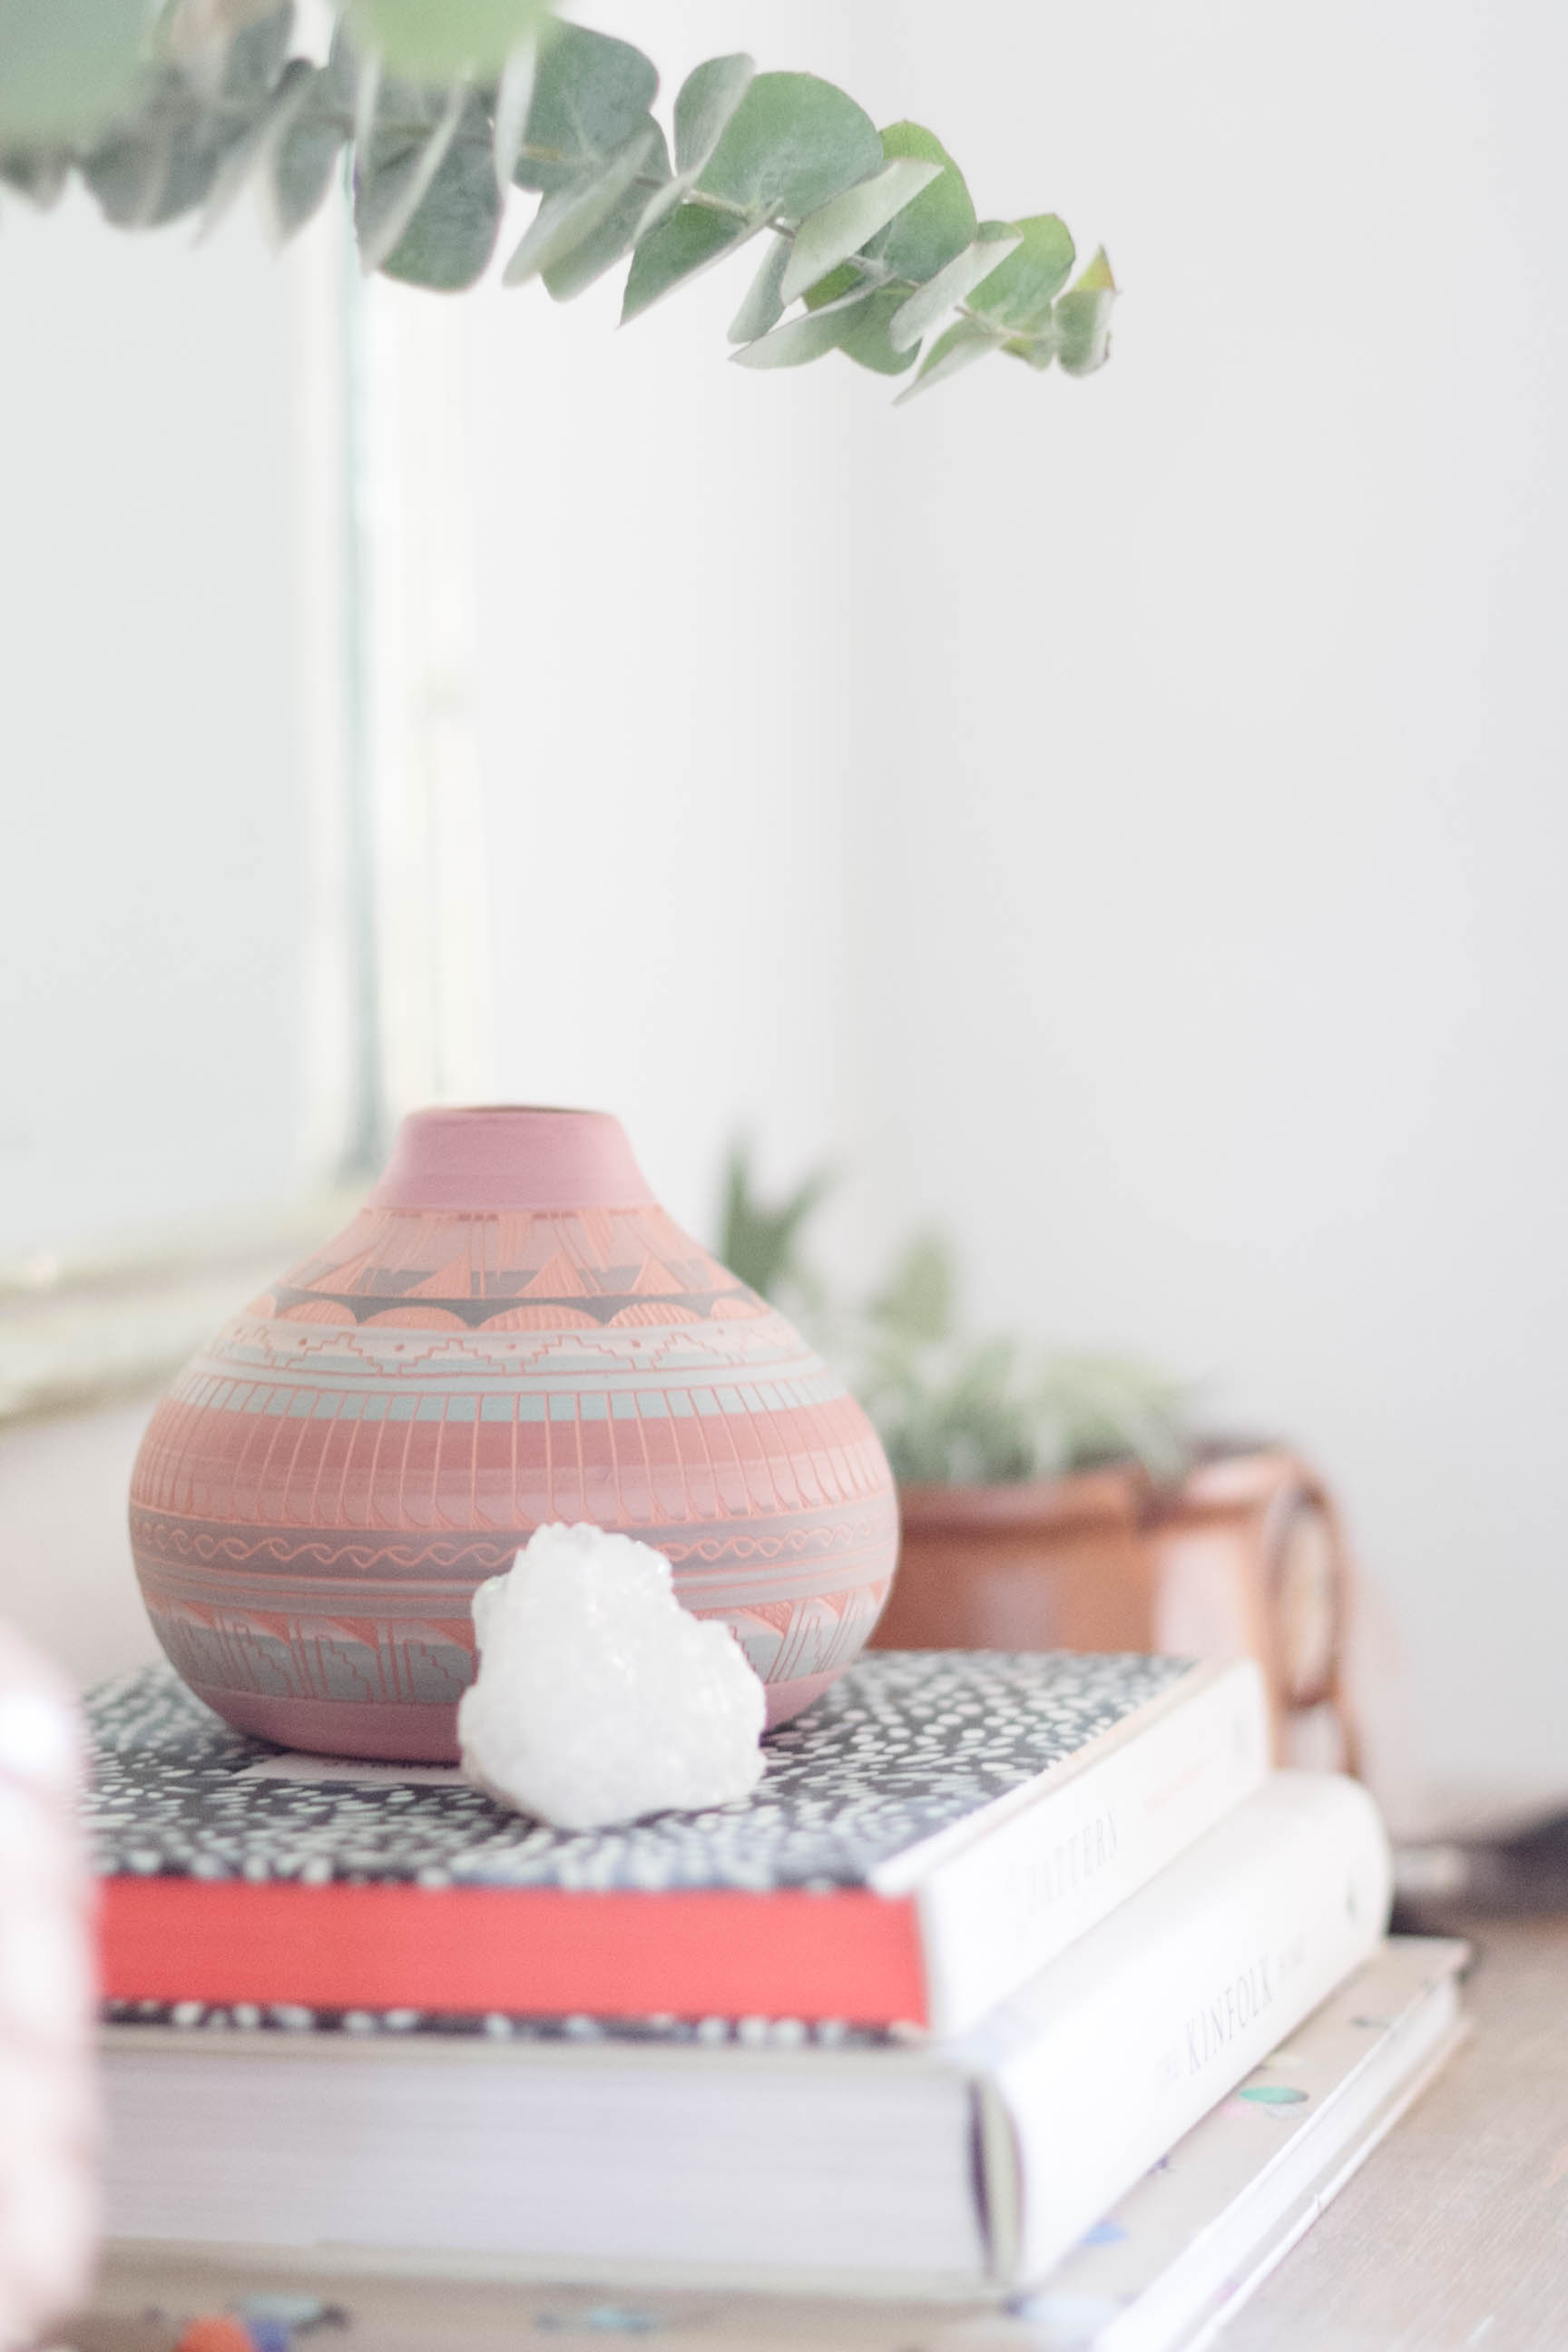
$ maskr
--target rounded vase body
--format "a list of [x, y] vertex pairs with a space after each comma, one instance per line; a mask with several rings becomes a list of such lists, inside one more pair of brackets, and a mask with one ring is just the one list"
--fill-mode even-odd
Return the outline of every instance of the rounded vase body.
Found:
[[154, 1413], [132, 1475], [130, 1525], [138, 1576], [158, 1639], [185, 1682], [237, 1728], [317, 1752], [406, 1760], [456, 1759], [456, 1704], [475, 1671], [470, 1598], [543, 1523], [586, 1521], [643, 1539], [668, 1556], [682, 1604], [731, 1625], [767, 1688], [770, 1723], [802, 1709], [853, 1660], [869, 1635], [890, 1586], [898, 1548], [894, 1485], [875, 1433], [841, 1381], [779, 1315], [678, 1228], [651, 1198], [617, 1120], [599, 1113], [501, 1108], [417, 1112], [405, 1122], [385, 1176], [349, 1227], [256, 1301], [185, 1368]]

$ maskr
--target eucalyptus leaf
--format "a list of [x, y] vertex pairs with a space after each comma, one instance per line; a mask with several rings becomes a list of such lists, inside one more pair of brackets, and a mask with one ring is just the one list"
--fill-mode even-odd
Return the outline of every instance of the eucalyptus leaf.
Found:
[[220, 223], [247, 184], [263, 152], [282, 140], [308, 100], [315, 78], [314, 68], [303, 58], [290, 59], [277, 84], [258, 109], [253, 119], [225, 156], [216, 174], [205, 205], [199, 234], [205, 237]]
[[497, 89], [492, 132], [492, 149], [499, 188], [504, 191], [511, 185], [532, 102], [537, 73], [538, 51], [536, 40], [529, 39], [521, 44], [509, 57]]
[[664, 135], [657, 122], [650, 122], [651, 139], [640, 171], [597, 227], [559, 261], [546, 266], [540, 274], [552, 299], [570, 300], [623, 258], [643, 231], [651, 205], [658, 202], [658, 191], [651, 195], [646, 184], [648, 180], [668, 180], [668, 158]]
[[755, 78], [754, 61], [748, 56], [737, 53], [710, 59], [698, 66], [687, 79], [678, 95], [674, 110], [676, 172], [693, 184], [710, 162], [721, 135]]
[[274, 145], [261, 170], [258, 184], [263, 215], [273, 239], [282, 244], [313, 216], [329, 190], [335, 164], [350, 133], [340, 92], [331, 68], [314, 69], [298, 109], [277, 127]]
[[783, 278], [790, 258], [791, 246], [785, 237], [770, 237], [766, 254], [741, 307], [728, 331], [729, 341], [739, 343], [751, 342], [767, 334], [783, 316], [784, 305], [781, 291]]
[[659, 223], [636, 247], [620, 314], [623, 325], [645, 311], [676, 287], [702, 271], [747, 241], [759, 226], [692, 204], [684, 204]]
[[351, 0], [351, 17], [361, 45], [378, 53], [392, 74], [416, 81], [444, 82], [461, 76], [498, 76], [519, 46], [534, 36], [549, 12], [550, 0]]
[[509, 286], [519, 284], [562, 262], [599, 228], [616, 207], [652, 154], [658, 127], [649, 121], [644, 131], [634, 136], [600, 173], [584, 184], [561, 189], [542, 197], [539, 211], [507, 266], [503, 282]]
[[152, 0], [0, 0], [0, 143], [22, 146], [89, 139], [131, 101], [136, 91], [153, 15]]
[[858, 310], [869, 299], [872, 289], [867, 289], [826, 308], [803, 313], [773, 328], [771, 331], [731, 353], [734, 363], [752, 369], [777, 369], [804, 364], [841, 347], [847, 314]]
[[383, 68], [378, 54], [362, 55], [354, 47], [342, 21], [334, 38], [329, 68], [348, 78], [352, 138], [356, 160], [367, 151], [374, 134], [380, 103]]
[[1075, 258], [1073, 242], [1062, 221], [1053, 214], [1026, 218], [1015, 224], [1020, 240], [1016, 249], [974, 288], [969, 298], [969, 308], [1015, 333], [1028, 332], [1047, 325], [1054, 300], [1067, 282]]
[[374, 123], [368, 139], [360, 142], [355, 173], [355, 221], [362, 267], [367, 274], [380, 268], [396, 248], [432, 185], [456, 135], [470, 97], [463, 84], [453, 86], [431, 120], [433, 102], [410, 85], [387, 81], [379, 89]]
[[541, 43], [523, 149], [513, 172], [515, 183], [548, 193], [602, 168], [645, 121], [658, 90], [658, 74], [650, 60], [629, 44], [566, 22], [552, 26]]
[[1089, 374], [1104, 364], [1109, 356], [1110, 319], [1117, 291], [1107, 257], [1102, 247], [1069, 290], [1058, 299], [1054, 312], [1058, 362], [1065, 373], [1075, 377]]
[[42, 211], [52, 208], [67, 186], [73, 163], [69, 148], [37, 147], [8, 153], [0, 149], [0, 182], [16, 191]]
[[913, 349], [931, 328], [971, 292], [1020, 241], [1014, 232], [980, 236], [912, 295], [903, 299], [889, 327], [889, 338], [894, 350]]
[[280, 0], [279, 5], [256, 12], [253, 21], [243, 23], [229, 40], [221, 95], [232, 104], [247, 106], [260, 102], [274, 87], [286, 65], [294, 16], [293, 0]]
[[902, 157], [887, 163], [879, 173], [836, 195], [800, 223], [781, 289], [786, 305], [858, 251], [942, 173], [940, 163]]
[[900, 349], [891, 344], [889, 330], [902, 302], [901, 289], [876, 288], [867, 300], [853, 306], [840, 333], [838, 348], [856, 364], [886, 375], [900, 375], [914, 365], [919, 353], [914, 347]]
[[147, 114], [122, 132], [106, 138], [83, 160], [82, 173], [108, 221], [121, 227], [150, 226], [157, 223], [173, 167], [173, 128], [166, 116]]
[[1038, 334], [1008, 339], [1001, 347], [1008, 354], [1021, 359], [1038, 373], [1047, 371], [1057, 360], [1059, 345], [1055, 314]]
[[976, 215], [963, 176], [940, 141], [921, 125], [905, 121], [888, 127], [880, 133], [885, 155], [923, 161], [936, 166], [940, 174], [871, 241], [867, 252], [890, 275], [923, 284], [966, 249], [977, 233]]
[[458, 92], [465, 100], [456, 134], [447, 142], [435, 173], [395, 245], [380, 265], [384, 274], [405, 282], [440, 290], [458, 291], [471, 285], [483, 274], [495, 247], [501, 214], [501, 195], [495, 180], [489, 120], [479, 94]]
[[876, 277], [860, 267], [858, 260], [841, 265], [806, 289], [804, 297], [806, 307], [813, 310], [840, 301], [847, 294], [864, 290], [879, 281]]
[[287, 59], [294, 16], [292, 0], [173, 0], [159, 26], [159, 48], [203, 106], [250, 109], [263, 101]]
[[178, 218], [202, 204], [212, 186], [224, 156], [243, 134], [243, 118], [232, 119], [205, 108], [177, 76], [166, 72], [156, 96], [131, 123], [106, 135], [82, 161], [83, 174], [109, 220], [121, 226], [158, 226]]
[[916, 381], [898, 396], [899, 405], [950, 379], [994, 350], [1000, 349], [1003, 339], [983, 323], [961, 318], [939, 338], [922, 361]]
[[837, 194], [876, 173], [883, 160], [880, 140], [869, 117], [846, 93], [815, 76], [795, 73], [763, 73], [753, 79], [697, 184], [700, 191], [730, 205], [754, 225], [777, 216], [799, 219], [819, 208]]

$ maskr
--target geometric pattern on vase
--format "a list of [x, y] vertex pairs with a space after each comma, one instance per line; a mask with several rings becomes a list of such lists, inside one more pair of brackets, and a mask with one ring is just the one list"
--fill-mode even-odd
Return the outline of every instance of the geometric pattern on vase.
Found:
[[237, 1317], [182, 1372], [153, 1418], [132, 1478], [130, 1531], [142, 1590], [161, 1643], [184, 1680], [238, 1728], [325, 1752], [410, 1758], [456, 1755], [455, 1703], [474, 1672], [471, 1592], [547, 1520], [586, 1520], [648, 1541], [668, 1556], [683, 1605], [731, 1625], [767, 1687], [771, 1722], [798, 1712], [851, 1662], [871, 1632], [890, 1585], [899, 1537], [892, 1480], [874, 1432], [841, 1381], [788, 1323], [685, 1234], [649, 1197], [616, 1122], [597, 1114], [479, 1110], [415, 1114], [384, 1181], [346, 1229]]

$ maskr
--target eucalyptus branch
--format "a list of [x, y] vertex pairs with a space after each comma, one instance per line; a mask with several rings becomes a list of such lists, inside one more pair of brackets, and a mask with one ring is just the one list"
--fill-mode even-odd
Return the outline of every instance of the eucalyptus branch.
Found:
[[[43, 205], [79, 175], [116, 226], [146, 227], [195, 214], [210, 224], [249, 184], [279, 240], [298, 232], [339, 180], [350, 189], [363, 265], [416, 285], [453, 291], [473, 285], [490, 266], [514, 186], [537, 194], [537, 211], [503, 271], [508, 285], [540, 278], [553, 299], [569, 299], [619, 264], [628, 264], [621, 317], [626, 321], [767, 230], [763, 263], [730, 332], [739, 363], [763, 369], [800, 364], [835, 350], [876, 373], [911, 376], [904, 399], [994, 351], [1081, 375], [1104, 363], [1115, 287], [1102, 252], [1075, 278], [1073, 240], [1057, 215], [981, 221], [958, 166], [931, 132], [906, 121], [881, 130], [844, 90], [806, 73], [758, 73], [742, 55], [706, 60], [679, 89], [668, 132], [652, 112], [658, 76], [632, 45], [546, 16], [544, 0], [352, 0], [323, 64], [290, 52], [294, 12], [283, 0], [173, 0], [159, 17], [151, 49], [126, 63], [124, 85], [82, 119], [78, 77], [8, 77], [0, 15], [0, 181]], [[131, 0], [80, 0], [123, 27]]]

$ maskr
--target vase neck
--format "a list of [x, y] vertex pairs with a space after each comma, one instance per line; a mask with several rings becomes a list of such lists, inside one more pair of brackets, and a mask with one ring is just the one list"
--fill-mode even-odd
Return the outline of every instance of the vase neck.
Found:
[[430, 1109], [411, 1113], [402, 1123], [384, 1172], [371, 1195], [371, 1205], [389, 1209], [497, 1213], [655, 1205], [620, 1122], [610, 1114], [543, 1108], [488, 1106]]

